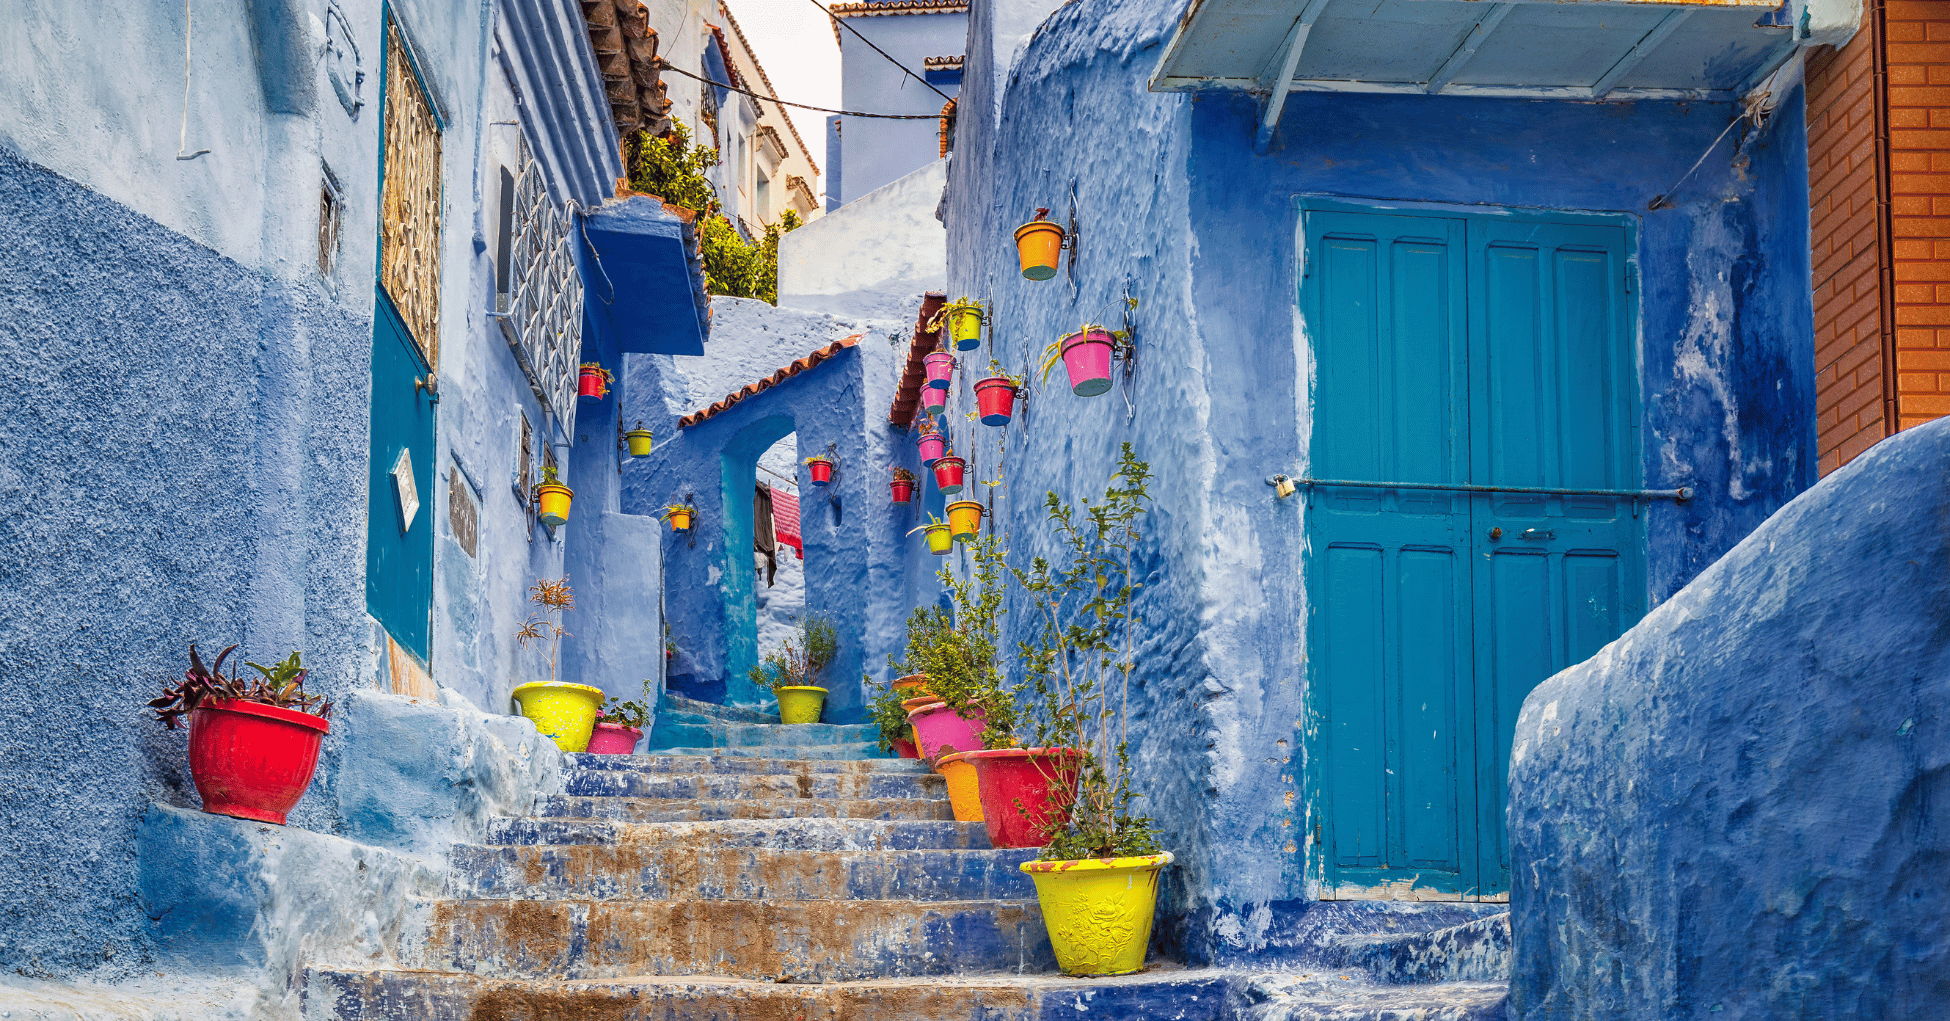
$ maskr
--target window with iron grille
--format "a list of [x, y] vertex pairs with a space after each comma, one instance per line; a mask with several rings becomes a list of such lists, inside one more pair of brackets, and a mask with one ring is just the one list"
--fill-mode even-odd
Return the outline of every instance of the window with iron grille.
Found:
[[441, 211], [441, 134], [431, 103], [413, 68], [397, 25], [387, 20], [387, 64], [384, 112], [384, 182], [381, 200], [381, 283], [402, 317], [428, 365], [437, 368], [438, 354]]
[[557, 417], [565, 433], [573, 429], [577, 359], [580, 352], [584, 294], [575, 261], [572, 213], [552, 201], [540, 167], [523, 137], [514, 181], [512, 215], [506, 218], [509, 232], [507, 285], [509, 289], [506, 311], [500, 322], [537, 399]]

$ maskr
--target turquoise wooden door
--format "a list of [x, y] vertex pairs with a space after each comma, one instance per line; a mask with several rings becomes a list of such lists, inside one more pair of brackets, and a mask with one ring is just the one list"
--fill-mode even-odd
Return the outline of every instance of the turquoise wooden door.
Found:
[[400, 314], [383, 288], [377, 289], [371, 367], [369, 502], [367, 541], [366, 599], [368, 610], [398, 643], [426, 662], [429, 658], [432, 581], [435, 403], [420, 384], [432, 375]]
[[[1501, 805], [1515, 710], [1537, 682], [1612, 638], [1642, 612], [1642, 554], [1629, 500], [1384, 487], [1316, 486], [1308, 494], [1314, 755], [1321, 796], [1317, 836], [1327, 896], [1500, 893], [1509, 885]], [[1309, 211], [1301, 299], [1316, 363], [1311, 477], [1446, 486], [1636, 487], [1635, 386], [1623, 296], [1623, 232], [1620, 228], [1464, 217]]]

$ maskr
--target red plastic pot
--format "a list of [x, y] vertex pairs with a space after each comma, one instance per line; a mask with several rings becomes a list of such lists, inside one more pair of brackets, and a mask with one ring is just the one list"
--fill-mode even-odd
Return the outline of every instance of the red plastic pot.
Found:
[[594, 368], [583, 368], [579, 371], [578, 382], [578, 393], [580, 398], [598, 400], [606, 396], [608, 391], [608, 380], [602, 370]]
[[963, 757], [975, 765], [985, 824], [993, 848], [1026, 848], [1046, 846], [1050, 833], [1068, 823], [1073, 796], [1064, 794], [1065, 788], [1073, 792], [1083, 755], [1080, 750], [1053, 748], [979, 750]]
[[809, 461], [807, 466], [811, 475], [811, 481], [815, 485], [825, 486], [830, 482], [833, 468], [832, 462], [820, 460]]
[[1015, 393], [1015, 384], [1006, 377], [989, 377], [976, 382], [974, 386], [980, 419], [984, 425], [999, 426], [1005, 425], [1011, 420]]
[[1061, 346], [1062, 357], [1074, 393], [1078, 396], [1093, 396], [1102, 394], [1111, 388], [1110, 364], [1116, 339], [1107, 332], [1093, 330], [1064, 337]]
[[951, 353], [937, 351], [924, 356], [924, 362], [928, 388], [947, 390], [950, 386], [955, 360]]
[[283, 825], [288, 814], [299, 802], [312, 779], [329, 721], [311, 714], [254, 702], [220, 699], [201, 703], [191, 715], [189, 750], [190, 771], [206, 812]]
[[964, 459], [956, 456], [945, 456], [936, 460], [931, 467], [939, 489], [944, 495], [959, 493], [963, 490], [966, 467]]
[[596, 722], [586, 751], [591, 754], [624, 755], [633, 753], [636, 745], [642, 736], [642, 731], [637, 728], [602, 722]]
[[917, 440], [921, 460], [924, 466], [931, 466], [935, 460], [941, 457], [945, 450], [945, 437], [939, 432], [921, 434]]
[[915, 483], [909, 480], [895, 479], [890, 482], [890, 489], [893, 502], [899, 504], [906, 504], [911, 500]]
[[912, 742], [904, 739], [895, 738], [889, 741], [900, 759], [915, 759], [920, 757], [918, 749]]

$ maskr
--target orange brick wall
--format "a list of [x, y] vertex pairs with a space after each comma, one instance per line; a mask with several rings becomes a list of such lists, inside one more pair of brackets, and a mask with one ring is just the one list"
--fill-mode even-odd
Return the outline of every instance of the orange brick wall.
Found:
[[1819, 459], [1820, 470], [1825, 475], [1884, 437], [1883, 366], [1880, 294], [1880, 250], [1876, 203], [1875, 108], [1873, 90], [1873, 32], [1866, 26], [1841, 50], [1823, 47], [1810, 57], [1807, 69], [1807, 106]]
[[1906, 428], [1950, 413], [1950, 2], [1939, 0], [1891, 0], [1885, 4], [1891, 185], [1900, 427]]

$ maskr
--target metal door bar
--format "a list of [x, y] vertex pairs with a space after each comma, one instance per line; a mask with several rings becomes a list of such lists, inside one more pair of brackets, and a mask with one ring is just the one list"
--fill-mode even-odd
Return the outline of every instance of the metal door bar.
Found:
[[1390, 489], [1431, 490], [1482, 493], [1497, 493], [1661, 499], [1669, 499], [1679, 502], [1690, 500], [1695, 493], [1691, 487], [1663, 490], [1580, 489], [1543, 487], [1482, 486], [1477, 485], [1339, 480], [1304, 477], [1292, 481], [1298, 485]]

